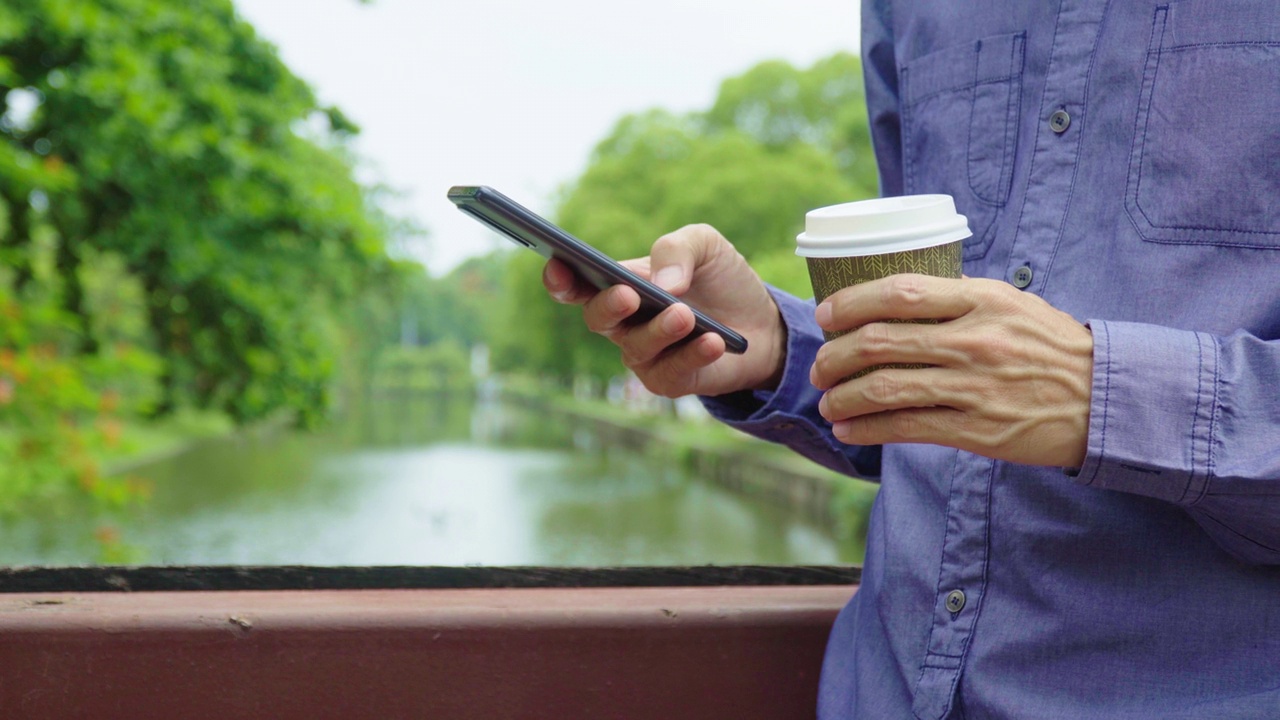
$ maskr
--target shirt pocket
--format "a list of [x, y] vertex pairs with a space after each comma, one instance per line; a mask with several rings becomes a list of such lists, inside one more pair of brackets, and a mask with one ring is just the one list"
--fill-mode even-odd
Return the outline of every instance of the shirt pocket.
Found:
[[1230, 0], [1206, 6], [1162, 6], [1157, 8], [1145, 63], [1126, 191], [1125, 210], [1142, 239], [1154, 243], [1280, 249], [1280, 39], [1280, 12], [1269, 3], [1251, 3], [1239, 13], [1228, 7], [1244, 5]]
[[910, 194], [943, 193], [953, 196], [959, 211], [967, 216], [973, 236], [965, 241], [964, 260], [983, 258], [993, 241], [997, 216], [1009, 199], [1017, 137], [1025, 38], [1025, 33], [992, 36], [929, 54], [905, 64], [900, 71], [905, 191]]

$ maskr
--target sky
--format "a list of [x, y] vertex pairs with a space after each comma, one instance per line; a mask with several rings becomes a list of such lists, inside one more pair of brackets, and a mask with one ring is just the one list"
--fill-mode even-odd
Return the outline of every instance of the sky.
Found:
[[707, 109], [713, 101], [720, 82], [766, 59], [782, 58], [802, 67], [840, 50], [858, 51], [858, 0], [488, 0], [481, 2], [406, 0], [235, 0], [237, 11], [274, 45], [293, 72], [311, 85], [322, 105], [336, 105], [362, 129], [353, 146], [361, 160], [360, 179], [389, 187], [396, 192], [387, 209], [425, 228], [427, 235], [406, 250], [436, 275], [443, 274], [467, 258], [509, 244], [460, 212], [445, 198], [449, 186], [489, 184], [538, 212], [552, 213], [556, 193], [585, 169], [591, 150], [624, 114], [660, 107], [677, 112]]

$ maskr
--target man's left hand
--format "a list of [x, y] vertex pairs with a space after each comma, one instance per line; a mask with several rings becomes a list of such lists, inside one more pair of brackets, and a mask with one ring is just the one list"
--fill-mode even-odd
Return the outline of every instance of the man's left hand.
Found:
[[[1091, 398], [1093, 337], [1089, 329], [1035, 295], [1019, 291], [1004, 282], [981, 279], [946, 279], [920, 275], [898, 275], [845, 288], [820, 303], [815, 316], [820, 326], [829, 332], [858, 328], [822, 346], [811, 369], [811, 382], [825, 392], [819, 409], [832, 424], [835, 437], [844, 443], [866, 445], [903, 442], [939, 444], [1018, 463], [1079, 468], [1085, 456]], [[844, 380], [862, 369], [890, 363], [929, 365], [924, 368], [879, 368], [859, 378]], [[887, 320], [937, 320], [936, 324], [886, 322]]]

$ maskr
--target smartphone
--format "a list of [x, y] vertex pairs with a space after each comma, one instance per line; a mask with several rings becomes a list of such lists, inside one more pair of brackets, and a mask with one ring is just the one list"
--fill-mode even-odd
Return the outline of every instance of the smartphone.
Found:
[[[460, 209], [520, 245], [530, 249], [549, 259], [554, 257], [569, 266], [578, 276], [600, 290], [619, 284], [631, 286], [641, 297], [641, 306], [631, 318], [635, 323], [650, 320], [667, 307], [680, 301], [669, 293], [637, 275], [606, 255], [488, 186], [455, 186], [449, 190], [448, 197]], [[739, 354], [746, 352], [748, 342], [739, 334], [690, 306], [695, 316], [695, 328], [686, 340], [713, 331], [723, 338], [728, 352]]]

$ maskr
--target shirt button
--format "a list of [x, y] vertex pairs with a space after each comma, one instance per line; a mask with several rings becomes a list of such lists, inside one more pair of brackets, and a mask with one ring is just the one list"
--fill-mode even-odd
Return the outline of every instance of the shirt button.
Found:
[[1033, 277], [1032, 269], [1027, 265], [1023, 265], [1014, 271], [1012, 277], [1012, 284], [1019, 289], [1024, 289], [1030, 285]]
[[1059, 134], [1063, 133], [1069, 128], [1071, 121], [1070, 115], [1064, 110], [1061, 109], [1051, 114], [1049, 121], [1050, 127], [1055, 133]]
[[964, 592], [958, 589], [950, 592], [946, 597], [945, 604], [949, 612], [954, 613], [958, 613], [962, 611], [966, 602], [966, 598]]

